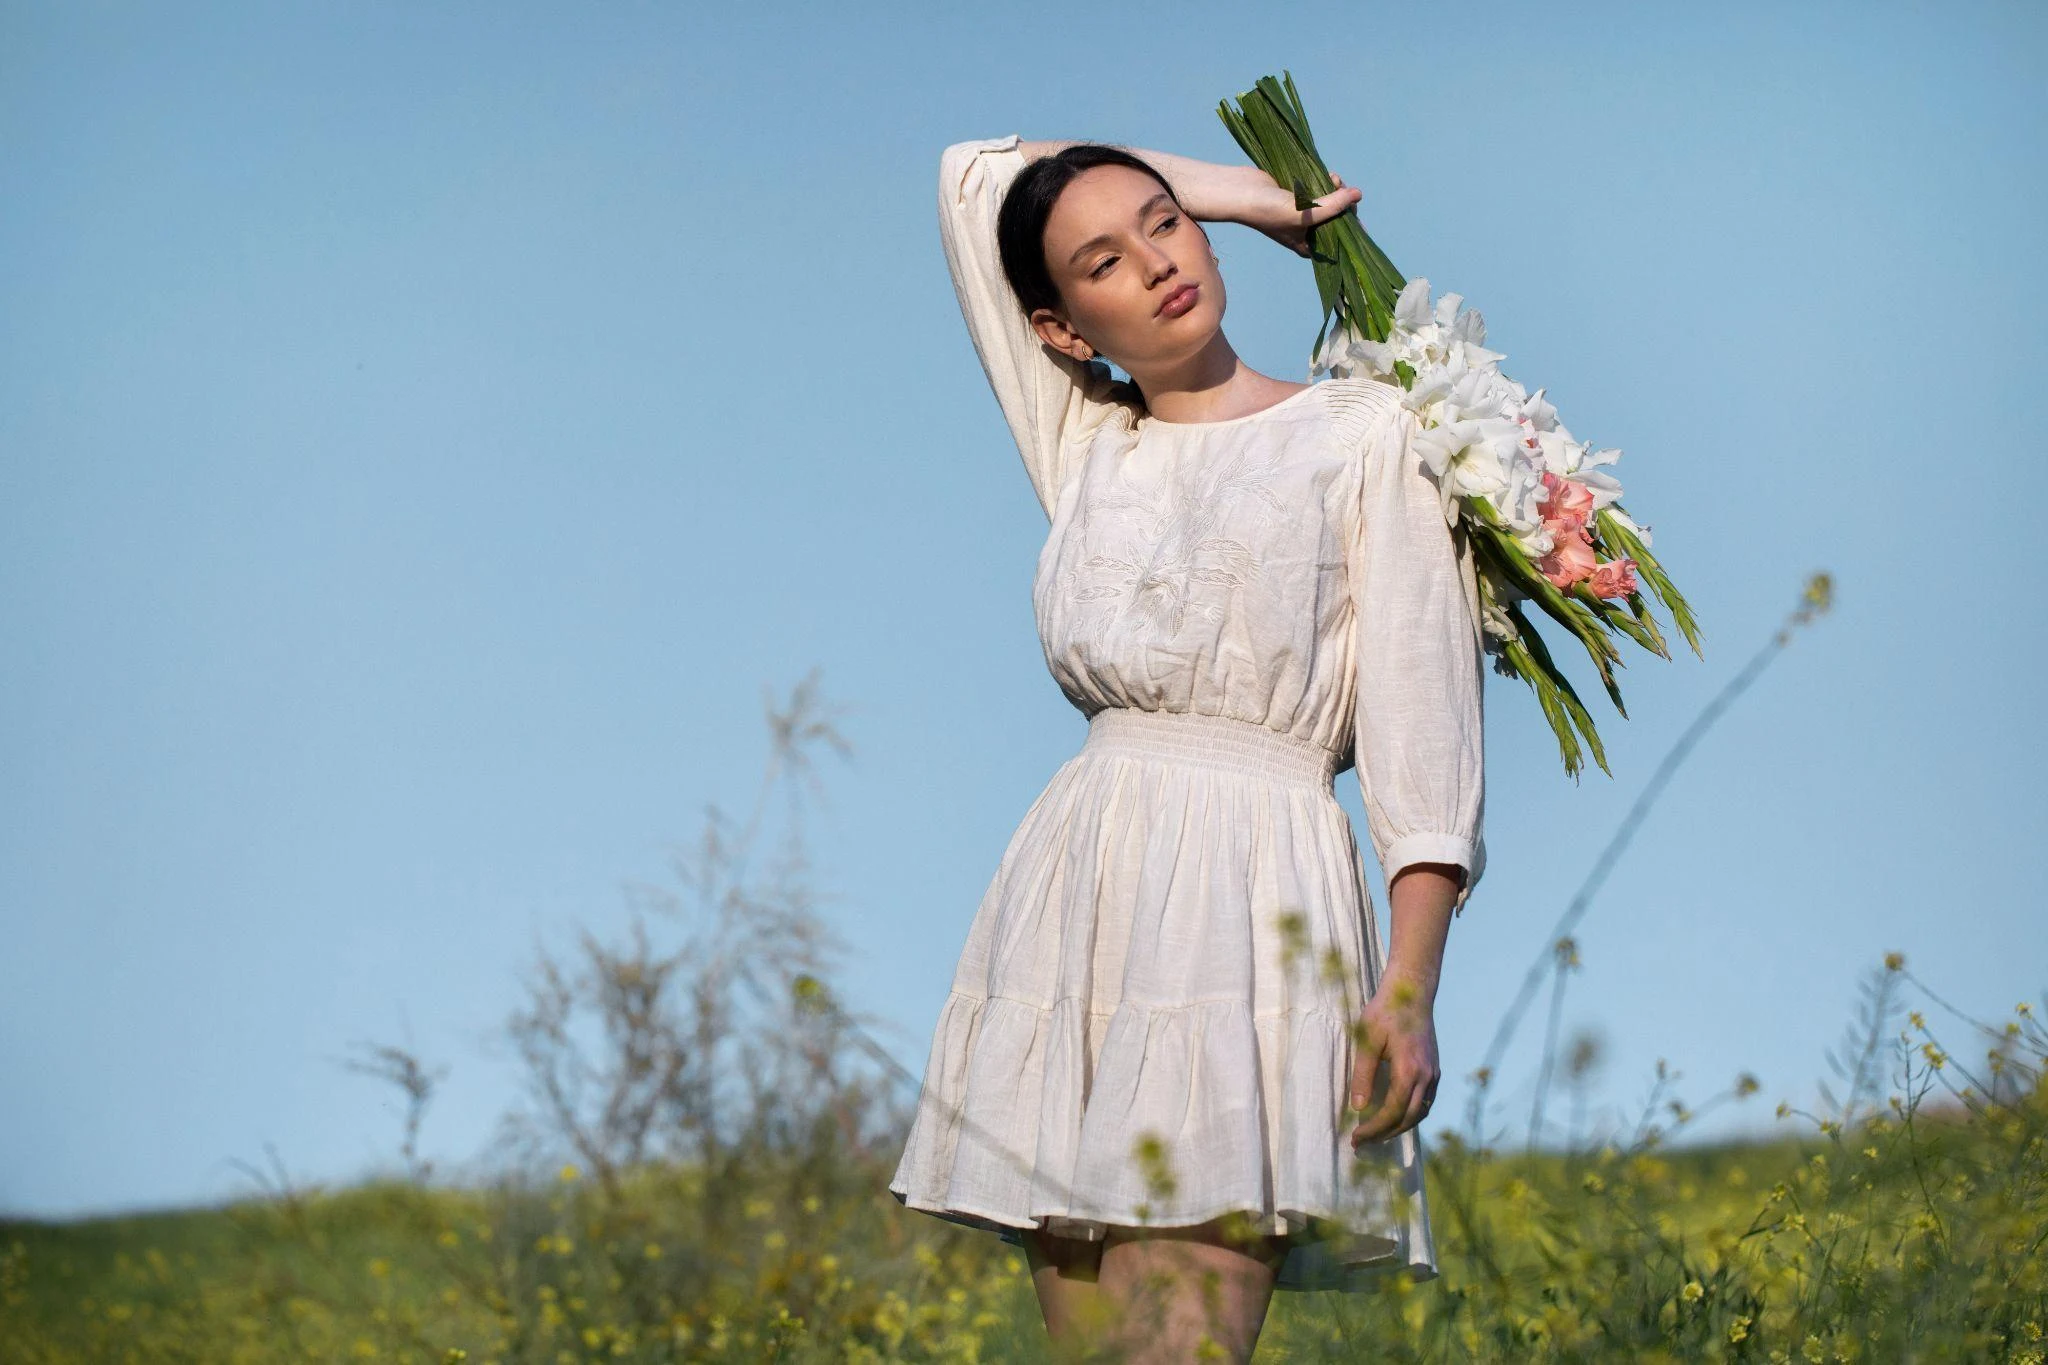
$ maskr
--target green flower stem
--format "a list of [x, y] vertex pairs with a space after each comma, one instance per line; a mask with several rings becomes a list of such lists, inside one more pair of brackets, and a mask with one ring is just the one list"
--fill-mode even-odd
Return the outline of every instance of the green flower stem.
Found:
[[1703, 657], [1699, 642], [1696, 620], [1688, 604], [1664, 572], [1660, 563], [1636, 535], [1631, 532], [1614, 516], [1612, 508], [1603, 508], [1596, 515], [1596, 525], [1603, 543], [1636, 561], [1640, 575], [1673, 616], [1673, 620], [1697, 656]]
[[1468, 497], [1461, 500], [1485, 533], [1479, 542], [1494, 549], [1494, 560], [1509, 578], [1582, 642], [1602, 679], [1603, 686], [1621, 715], [1627, 715], [1611, 670], [1623, 663], [1609, 636], [1602, 630], [1602, 619], [1577, 600], [1566, 596], [1535, 568], [1524, 551], [1481, 497]]
[[1540, 634], [1530, 627], [1518, 604], [1511, 604], [1507, 610], [1527, 644], [1531, 655], [1542, 672], [1559, 693], [1559, 701], [1576, 726], [1603, 772], [1612, 777], [1597, 729], [1590, 714], [1569, 682], [1557, 668]]
[[1604, 598], [1593, 592], [1584, 579], [1571, 586], [1571, 595], [1590, 609], [1611, 629], [1627, 635], [1647, 651], [1668, 659], [1668, 655], [1661, 647], [1661, 639], [1650, 630], [1645, 630], [1637, 619], [1625, 614], [1614, 604], [1615, 599]]

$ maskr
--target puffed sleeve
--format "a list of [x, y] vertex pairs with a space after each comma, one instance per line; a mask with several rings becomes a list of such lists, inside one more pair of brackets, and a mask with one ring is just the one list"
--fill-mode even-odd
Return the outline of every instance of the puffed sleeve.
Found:
[[1415, 863], [1454, 864], [1466, 873], [1452, 909], [1459, 914], [1484, 869], [1483, 810], [1483, 640], [1478, 623], [1477, 578], [1469, 550], [1447, 524], [1435, 479], [1413, 449], [1418, 419], [1396, 401], [1372, 424], [1362, 440], [1358, 537], [1351, 560], [1351, 588], [1356, 615], [1355, 762], [1371, 839], [1389, 885], [1404, 868]]
[[1081, 362], [1045, 346], [1028, 321], [1001, 268], [997, 234], [997, 215], [1008, 187], [1026, 164], [1016, 133], [1001, 137], [959, 142], [947, 147], [941, 155], [938, 197], [942, 246], [969, 335], [1023, 459], [1040, 503], [1050, 517], [1069, 471], [1068, 451], [1120, 407], [1128, 411], [1134, 389], [1112, 378], [1109, 366], [1101, 360]]

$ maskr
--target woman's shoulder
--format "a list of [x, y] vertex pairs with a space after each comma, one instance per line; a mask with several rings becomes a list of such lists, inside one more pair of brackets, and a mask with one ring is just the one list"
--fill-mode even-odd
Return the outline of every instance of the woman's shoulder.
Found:
[[1323, 391], [1325, 403], [1333, 414], [1354, 412], [1372, 415], [1383, 415], [1399, 405], [1404, 391], [1398, 384], [1374, 377], [1353, 376], [1325, 378], [1313, 386]]
[[1081, 424], [1067, 434], [1070, 443], [1087, 444], [1105, 427], [1128, 433], [1134, 432], [1145, 416], [1145, 405], [1142, 392], [1130, 378], [1114, 378], [1109, 366], [1098, 358], [1084, 363], [1082, 381], [1089, 401], [1097, 410], [1098, 421]]
[[1404, 390], [1399, 385], [1376, 378], [1353, 376], [1325, 378], [1312, 386], [1322, 391], [1323, 408], [1346, 447], [1359, 444], [1400, 409]]

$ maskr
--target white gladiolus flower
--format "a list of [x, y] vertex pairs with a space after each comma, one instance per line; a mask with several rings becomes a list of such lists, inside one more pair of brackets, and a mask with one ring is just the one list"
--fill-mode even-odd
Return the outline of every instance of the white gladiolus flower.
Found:
[[[1612, 507], [1622, 494], [1620, 482], [1604, 468], [1619, 458], [1620, 450], [1593, 450], [1574, 439], [1541, 388], [1532, 393], [1497, 368], [1505, 354], [1485, 348], [1484, 317], [1457, 293], [1445, 293], [1432, 304], [1426, 277], [1409, 280], [1398, 297], [1388, 337], [1379, 343], [1361, 336], [1347, 322], [1331, 329], [1311, 362], [1310, 379], [1371, 377], [1403, 388], [1402, 404], [1418, 418], [1418, 453], [1437, 478], [1448, 522], [1457, 522], [1461, 496], [1486, 497], [1519, 544], [1535, 558], [1551, 552], [1555, 542], [1542, 523], [1543, 472], [1582, 484], [1592, 496], [1595, 510]], [[1617, 513], [1648, 547], [1649, 533]], [[1413, 378], [1403, 387], [1396, 365], [1405, 362]]]
[[1554, 430], [1558, 426], [1556, 409], [1544, 397], [1546, 389], [1540, 388], [1525, 397], [1521, 412], [1522, 417], [1536, 431]]
[[1592, 451], [1582, 444], [1572, 440], [1559, 429], [1537, 434], [1541, 463], [1554, 474], [1581, 483], [1593, 495], [1595, 511], [1616, 502], [1622, 493], [1619, 481], [1599, 467], [1612, 463], [1620, 454], [1619, 450], [1611, 449]]
[[1508, 459], [1504, 458], [1500, 443], [1502, 423], [1481, 418], [1458, 417], [1421, 430], [1415, 443], [1417, 452], [1438, 477], [1455, 486], [1455, 493], [1489, 496], [1505, 492], [1508, 484]]
[[1612, 517], [1639, 540], [1645, 549], [1651, 548], [1652, 541], [1649, 527], [1635, 522], [1626, 512], [1618, 507], [1609, 508]]
[[1554, 548], [1554, 538], [1542, 523], [1542, 508], [1545, 492], [1541, 479], [1541, 471], [1531, 462], [1518, 456], [1509, 463], [1505, 488], [1492, 499], [1499, 514], [1519, 544], [1534, 558], [1547, 554]]
[[1396, 382], [1391, 347], [1384, 343], [1370, 341], [1354, 331], [1347, 322], [1330, 329], [1311, 364], [1311, 381], [1327, 376], [1339, 378], [1370, 377]]
[[1418, 277], [1406, 283], [1396, 304], [1393, 328], [1388, 340], [1419, 370], [1425, 365], [1447, 365], [1460, 358], [1473, 367], [1496, 364], [1504, 355], [1484, 348], [1485, 327], [1482, 315], [1476, 310], [1460, 311], [1464, 296], [1446, 292], [1431, 310], [1427, 278]]

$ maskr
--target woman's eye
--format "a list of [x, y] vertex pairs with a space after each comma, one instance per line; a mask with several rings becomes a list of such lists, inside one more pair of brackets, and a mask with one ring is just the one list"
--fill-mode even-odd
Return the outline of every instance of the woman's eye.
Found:
[[[1104, 271], [1119, 258], [1112, 256], [1104, 260], [1089, 272], [1090, 278], [1100, 278]], [[1179, 222], [1177, 216], [1168, 216], [1155, 228], [1155, 232], [1170, 228]]]

